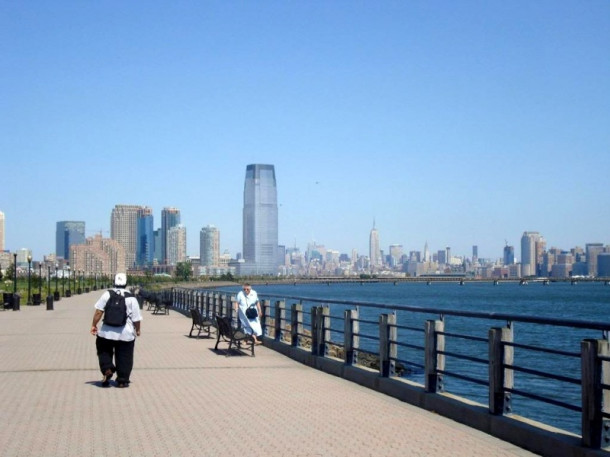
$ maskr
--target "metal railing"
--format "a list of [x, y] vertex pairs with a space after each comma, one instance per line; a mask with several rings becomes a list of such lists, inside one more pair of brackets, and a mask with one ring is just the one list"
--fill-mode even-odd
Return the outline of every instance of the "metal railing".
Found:
[[[282, 297], [266, 296], [261, 301], [261, 320], [265, 337], [307, 351], [316, 356], [340, 359], [347, 365], [375, 367], [381, 377], [396, 377], [397, 373], [418, 378], [427, 393], [445, 392], [449, 380], [483, 388], [490, 415], [507, 415], [514, 412], [513, 404], [516, 398], [542, 403], [580, 414], [582, 444], [586, 447], [609, 450], [610, 446], [610, 358], [609, 339], [610, 323], [546, 318], [511, 314], [478, 312], [287, 296]], [[186, 313], [190, 307], [197, 307], [207, 318], [217, 315], [230, 316], [239, 324], [232, 306], [235, 297], [225, 291], [207, 290], [203, 291], [175, 288], [173, 292], [173, 307]], [[560, 335], [569, 331], [580, 337], [572, 347], [562, 348], [557, 338], [544, 338], [554, 332]], [[544, 341], [515, 342], [515, 334], [528, 334], [529, 328]], [[554, 372], [550, 368], [562, 367], [567, 362], [580, 376]], [[516, 324], [523, 327], [522, 333], [516, 333]], [[567, 389], [572, 392], [571, 398], [565, 393]], [[541, 357], [545, 362], [545, 367], [540, 366]]]

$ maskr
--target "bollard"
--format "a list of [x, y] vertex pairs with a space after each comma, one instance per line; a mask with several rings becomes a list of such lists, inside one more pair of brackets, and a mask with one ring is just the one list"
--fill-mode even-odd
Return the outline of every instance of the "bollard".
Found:
[[20, 295], [16, 294], [13, 294], [13, 302], [12, 300], [13, 307], [13, 311], [19, 311], [20, 309]]
[[53, 310], [54, 308], [54, 298], [52, 295], [48, 295], [46, 298], [46, 309], [49, 310]]

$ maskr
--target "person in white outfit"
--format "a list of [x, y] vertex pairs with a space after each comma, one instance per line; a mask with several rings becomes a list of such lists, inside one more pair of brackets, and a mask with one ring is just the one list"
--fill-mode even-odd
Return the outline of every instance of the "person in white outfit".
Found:
[[[260, 321], [261, 311], [259, 300], [256, 291], [252, 290], [251, 286], [249, 283], [243, 284], [243, 290], [238, 293], [233, 307], [238, 311], [238, 316], [244, 332], [252, 335], [255, 341], [255, 344], [262, 344], [258, 337], [262, 336], [262, 329]], [[246, 313], [249, 307], [256, 310], [256, 317], [249, 317]], [[251, 314], [250, 310], [247, 314]]]
[[130, 376], [133, 366], [135, 339], [140, 336], [141, 323], [142, 317], [137, 298], [125, 290], [127, 282], [127, 277], [123, 272], [115, 275], [113, 293], [124, 296], [127, 317], [123, 326], [111, 326], [104, 322], [98, 330], [98, 324], [105, 312], [106, 305], [111, 296], [110, 291], [105, 291], [96, 303], [90, 333], [96, 337], [96, 346], [100, 369], [103, 375], [102, 386], [107, 388], [115, 372], [117, 373], [117, 387], [128, 387], [130, 382]]

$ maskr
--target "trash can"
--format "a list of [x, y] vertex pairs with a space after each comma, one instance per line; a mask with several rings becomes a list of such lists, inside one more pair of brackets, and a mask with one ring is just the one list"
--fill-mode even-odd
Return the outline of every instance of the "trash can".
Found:
[[60, 298], [60, 293], [59, 291], [55, 291], [53, 294], [53, 297], [54, 301], [59, 301], [61, 297]]
[[4, 309], [11, 309], [13, 305], [12, 298], [12, 293], [3, 292], [3, 305]]
[[53, 310], [54, 308], [54, 298], [53, 296], [49, 294], [46, 298], [46, 309], [49, 310]]
[[65, 292], [65, 297], [71, 297], [71, 290], [69, 289], [68, 288]]
[[41, 294], [37, 293], [36, 293], [34, 294], [33, 295], [33, 299], [32, 304], [35, 306], [39, 306], [41, 303]]
[[13, 294], [13, 299], [12, 303], [13, 311], [19, 311], [20, 309], [20, 298], [21, 298], [19, 294]]

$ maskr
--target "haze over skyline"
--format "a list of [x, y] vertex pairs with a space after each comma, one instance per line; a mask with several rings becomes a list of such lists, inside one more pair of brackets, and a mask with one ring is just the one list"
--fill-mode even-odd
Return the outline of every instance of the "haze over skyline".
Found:
[[589, 242], [609, 243], [610, 211], [607, 205], [607, 171], [610, 164], [610, 58], [610, 1], [554, 1], [286, 2], [98, 2], [0, 2], [0, 47], [4, 69], [0, 75], [0, 147], [2, 162], [0, 209], [6, 216], [6, 249], [31, 248], [36, 259], [55, 251], [55, 230], [57, 221], [86, 221], [86, 237], [100, 232], [109, 237], [111, 209], [118, 203], [151, 206], [158, 229], [162, 207], [178, 207], [187, 230], [187, 254], [199, 256], [199, 231], [209, 223], [219, 228], [221, 249], [234, 254], [242, 251], [242, 212], [245, 167], [250, 163], [275, 165], [278, 199], [279, 243], [304, 249], [311, 240], [342, 252], [368, 254], [368, 236], [374, 220], [384, 252], [390, 244], [402, 244], [406, 251], [451, 247], [454, 255], [469, 255], [475, 243], [482, 258], [500, 258], [505, 240], [517, 250], [523, 231], [539, 231], [548, 245], [566, 249]]

